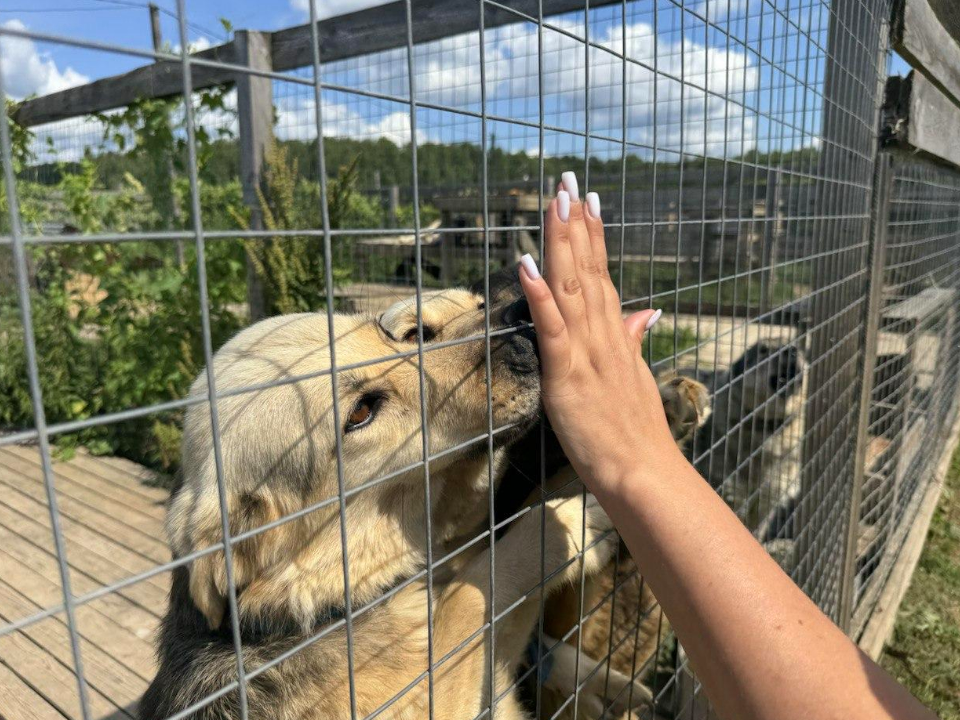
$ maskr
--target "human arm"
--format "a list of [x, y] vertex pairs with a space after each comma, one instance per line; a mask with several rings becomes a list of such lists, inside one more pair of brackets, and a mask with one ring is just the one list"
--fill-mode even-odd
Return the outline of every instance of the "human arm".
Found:
[[[677, 633], [713, 705], [722, 718], [777, 720], [808, 718], [930, 718], [934, 716], [862, 652], [789, 579], [677, 449], [670, 436], [655, 381], [638, 350], [652, 311], [640, 312], [623, 321], [618, 295], [609, 277], [598, 198], [581, 203], [560, 192], [546, 211], [545, 281], [526, 258], [520, 276], [537, 330], [543, 367], [542, 387], [544, 407], [571, 463], [610, 516]], [[564, 186], [572, 191], [570, 175], [564, 174]]]

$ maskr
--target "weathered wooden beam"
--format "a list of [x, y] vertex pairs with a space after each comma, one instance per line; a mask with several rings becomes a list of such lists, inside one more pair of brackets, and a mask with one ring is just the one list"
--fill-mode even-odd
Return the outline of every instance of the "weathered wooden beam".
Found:
[[[406, 46], [406, 2], [399, 1], [320, 21], [318, 29], [322, 62], [328, 62]], [[411, 10], [414, 43], [420, 43], [478, 30], [479, 26], [479, 3], [475, 0], [413, 0]], [[273, 64], [276, 71], [284, 71], [310, 63], [311, 44], [310, 24], [275, 31], [273, 38]], [[485, 28], [491, 28], [526, 21], [515, 13], [492, 5], [486, 5]], [[583, 9], [583, 0], [542, 0], [544, 17]], [[535, 18], [538, 12], [538, 0], [510, 0], [509, 6], [519, 12]], [[617, 4], [621, 0], [598, 0], [589, 4], [591, 8]]]
[[910, 65], [921, 72], [956, 104], [960, 106], [960, 20], [956, 19], [957, 9], [944, 13], [948, 3], [936, 2], [941, 14], [936, 13], [929, 0], [900, 0], [895, 7], [892, 20], [891, 37], [894, 49], [907, 60]]
[[[23, 102], [13, 117], [23, 126], [33, 126], [125, 106], [141, 98], [158, 98], [181, 94], [183, 89], [180, 62], [162, 61], [126, 73]], [[319, 21], [319, 33], [322, 61], [329, 62], [406, 46], [406, 6], [403, 0]], [[477, 30], [479, 26], [478, 0], [414, 0], [411, 7], [414, 42], [419, 43]], [[270, 35], [273, 70], [281, 72], [312, 64], [310, 23], [262, 35]], [[194, 90], [234, 82], [236, 71], [194, 65], [192, 70]], [[235, 43], [231, 42], [197, 53], [197, 58], [242, 65]], [[487, 6], [485, 24], [489, 28], [527, 21], [515, 13], [493, 6]], [[544, 16], [582, 9], [583, 0], [543, 0]], [[539, 0], [513, 0], [510, 6], [523, 13], [536, 18]], [[617, 3], [621, 0], [596, 0], [590, 4], [593, 8]]]
[[[20, 124], [28, 127], [100, 112], [125, 106], [141, 98], [160, 98], [183, 94], [182, 68], [179, 61], [159, 61], [150, 65], [122, 74], [105, 78], [83, 85], [22, 102], [13, 117]], [[224, 84], [233, 80], [234, 73], [226, 70], [195, 65], [192, 69], [193, 89], [200, 89]], [[233, 42], [195, 53], [199, 58], [227, 63], [237, 63], [237, 58]]]
[[913, 70], [906, 78], [892, 77], [887, 80], [883, 111], [882, 138], [887, 145], [893, 144], [914, 151], [918, 150], [945, 161], [960, 166], [960, 109], [925, 76]]

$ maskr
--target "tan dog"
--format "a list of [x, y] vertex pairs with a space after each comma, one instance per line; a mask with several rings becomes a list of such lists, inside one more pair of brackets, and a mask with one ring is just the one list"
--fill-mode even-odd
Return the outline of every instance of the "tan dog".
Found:
[[[512, 522], [492, 548], [486, 531], [490, 485], [501, 477], [509, 444], [529, 428], [539, 413], [539, 369], [530, 331], [499, 332], [489, 342], [494, 456], [488, 459], [488, 412], [482, 296], [456, 289], [423, 297], [424, 337], [442, 346], [423, 355], [428, 436], [431, 546], [428, 542], [420, 390], [415, 301], [401, 301], [378, 318], [336, 315], [332, 318], [338, 373], [336, 387], [331, 382], [328, 319], [322, 312], [272, 318], [246, 329], [217, 352], [213, 365], [218, 400], [220, 448], [215, 448], [207, 404], [192, 406], [185, 418], [182, 483], [171, 500], [167, 531], [176, 557], [213, 549], [174, 571], [170, 605], [159, 639], [160, 671], [140, 704], [141, 718], [159, 718], [183, 711], [220, 692], [191, 717], [239, 717], [241, 696], [229, 685], [237, 679], [227, 573], [223, 554], [217, 456], [222, 457], [222, 480], [231, 536], [244, 536], [231, 547], [238, 616], [249, 713], [254, 718], [338, 718], [365, 717], [388, 705], [380, 718], [423, 718], [429, 714], [428, 638], [433, 645], [433, 718], [473, 718], [488, 705], [493, 684], [497, 719], [526, 717], [511, 687], [538, 615], [540, 572], [541, 512], [528, 512]], [[589, 578], [608, 565], [616, 543], [608, 519], [590, 497], [585, 512], [579, 497], [548, 500], [543, 513], [548, 592], [580, 580], [579, 552], [583, 533], [587, 541], [583, 571]], [[345, 532], [352, 610], [352, 679], [349, 671], [338, 485], [341, 477], [347, 494]], [[526, 311], [509, 302], [490, 309], [494, 331], [514, 322]], [[193, 385], [192, 394], [202, 398], [208, 391], [205, 374]], [[431, 597], [426, 570], [431, 555], [435, 564]], [[495, 598], [490, 588], [491, 552], [495, 552]], [[492, 661], [488, 621], [496, 613]]]

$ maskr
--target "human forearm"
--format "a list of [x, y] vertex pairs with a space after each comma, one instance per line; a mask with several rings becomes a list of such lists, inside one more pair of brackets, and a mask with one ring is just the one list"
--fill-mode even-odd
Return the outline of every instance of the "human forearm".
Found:
[[822, 717], [916, 718], [933, 716], [868, 658], [806, 597], [770, 557], [711, 488], [679, 454], [665, 450], [616, 482], [588, 482], [612, 519], [673, 626], [720, 717], [771, 719]]
[[542, 398], [551, 423], [569, 459], [615, 523], [639, 567], [673, 625], [721, 717], [731, 719], [796, 720], [812, 718], [928, 718], [933, 717], [847, 639], [785, 575], [718, 496], [682, 457], [671, 438], [655, 381], [639, 352], [645, 328], [657, 318], [652, 309], [623, 318], [619, 294], [610, 280], [599, 198], [591, 192], [583, 208], [573, 173], [563, 173], [563, 188], [545, 212], [545, 279], [530, 257], [524, 256], [521, 280], [537, 331], [542, 364]]

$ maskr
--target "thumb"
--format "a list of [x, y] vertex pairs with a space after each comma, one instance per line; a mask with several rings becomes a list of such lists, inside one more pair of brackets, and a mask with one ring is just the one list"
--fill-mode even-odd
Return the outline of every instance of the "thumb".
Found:
[[624, 320], [625, 329], [629, 337], [638, 345], [642, 342], [645, 332], [654, 326], [662, 315], [662, 310], [657, 310], [649, 309], [632, 314]]

